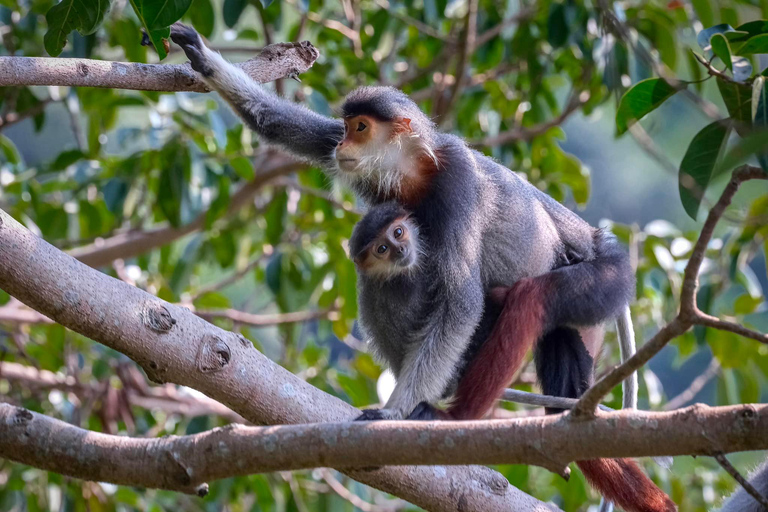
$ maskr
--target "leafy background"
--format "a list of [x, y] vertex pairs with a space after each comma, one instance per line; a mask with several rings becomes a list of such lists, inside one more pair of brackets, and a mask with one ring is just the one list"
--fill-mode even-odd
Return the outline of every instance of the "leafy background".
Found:
[[[0, 0], [2, 55], [81, 57], [138, 62], [184, 62], [183, 53], [167, 45], [168, 25], [179, 18], [192, 24], [231, 60], [243, 60], [269, 42], [308, 39], [321, 50], [321, 58], [301, 80], [274, 83], [278, 92], [331, 116], [346, 92], [360, 85], [385, 82], [405, 89], [445, 129], [461, 135], [594, 223], [612, 227], [636, 261], [638, 286], [634, 317], [641, 341], [676, 310], [682, 269], [697, 235], [700, 217], [736, 165], [748, 161], [766, 166], [764, 125], [768, 119], [761, 53], [768, 51], [768, 9], [766, 1], [644, 1], [607, 4], [573, 1], [480, 1], [477, 16], [477, 47], [463, 55], [468, 1], [175, 0], [171, 2], [107, 0]], [[306, 169], [263, 185], [243, 209], [227, 211], [230, 199], [265, 167], [265, 150], [214, 95], [36, 87], [0, 89], [0, 207], [56, 246], [70, 251], [120, 232], [203, 221], [201, 228], [142, 255], [101, 268], [165, 299], [209, 312], [219, 325], [238, 330], [268, 356], [316, 386], [358, 406], [379, 402], [375, 385], [382, 370], [355, 339], [355, 274], [344, 250], [359, 207], [348, 192], [334, 190], [318, 169]], [[172, 413], [162, 407], [139, 406], [135, 397], [157, 392], [127, 358], [58, 326], [0, 324], [1, 361], [55, 372], [75, 385], [47, 387], [20, 383], [0, 376], [1, 399], [95, 430], [141, 436], [193, 433], [226, 423], [226, 417]], [[0, 460], [0, 510], [239, 510], [289, 511], [356, 510], [351, 501], [332, 490], [322, 470], [262, 475], [217, 481], [205, 501], [166, 492], [81, 482]], [[641, 372], [641, 408], [659, 410], [708, 368], [709, 379], [695, 400], [721, 405], [766, 400], [768, 348], [728, 333], [695, 329], [672, 343]], [[763, 331], [768, 329], [765, 297], [768, 224], [768, 187], [750, 182], [738, 196], [709, 251], [698, 301], [705, 312], [728, 317]], [[712, 459], [678, 457], [669, 471], [644, 460], [645, 469], [687, 511], [709, 511], [735, 484]], [[538, 467], [512, 466], [499, 468], [517, 487], [569, 510], [595, 510], [599, 499], [576, 470], [568, 483]], [[230, 310], [257, 314], [307, 312], [316, 318], [302, 323], [256, 326], [227, 317]], [[403, 508], [405, 504], [330, 473], [368, 505], [356, 502], [362, 509]], [[743, 471], [762, 458], [762, 454], [740, 454], [731, 458]], [[614, 335], [608, 334], [603, 364], [619, 360]], [[500, 415], [541, 413], [509, 404]], [[519, 389], [536, 390], [527, 370], [517, 382]], [[465, 65], [461, 87], [454, 86], [462, 61]], [[607, 403], [618, 408], [621, 398], [614, 392]], [[143, 28], [152, 45], [140, 46]], [[0, 306], [10, 302], [0, 290]]]

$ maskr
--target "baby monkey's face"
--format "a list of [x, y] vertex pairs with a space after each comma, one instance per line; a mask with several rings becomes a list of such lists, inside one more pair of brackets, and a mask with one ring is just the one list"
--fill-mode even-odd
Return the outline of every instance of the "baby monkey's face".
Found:
[[376, 275], [387, 278], [392, 277], [416, 267], [418, 260], [418, 233], [415, 225], [407, 216], [395, 220], [384, 229], [369, 246], [359, 264], [363, 271], [370, 275]]

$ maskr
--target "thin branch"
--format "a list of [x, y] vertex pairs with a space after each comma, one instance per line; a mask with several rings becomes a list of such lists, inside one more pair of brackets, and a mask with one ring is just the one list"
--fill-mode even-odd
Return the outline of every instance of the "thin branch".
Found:
[[697, 312], [694, 322], [695, 324], [702, 325], [716, 329], [731, 332], [747, 338], [753, 339], [762, 343], [768, 344], [768, 334], [764, 334], [747, 328], [739, 324], [718, 319], [718, 318], [708, 315], [702, 312]]
[[244, 324], [259, 327], [305, 322], [313, 320], [324, 319], [333, 319], [337, 314], [336, 308], [327, 308], [315, 311], [304, 311], [274, 314], [253, 314], [240, 311], [234, 309], [220, 310], [209, 310], [195, 311], [196, 315], [208, 321], [216, 319], [227, 319], [239, 324]]
[[579, 93], [575, 92], [569, 98], [568, 102], [559, 115], [552, 119], [530, 127], [520, 127], [511, 129], [498, 134], [498, 135], [472, 141], [470, 145], [479, 146], [487, 146], [492, 147], [518, 141], [528, 141], [536, 137], [545, 133], [552, 128], [560, 125], [589, 100], [589, 95], [586, 91]]
[[[188, 63], [178, 65], [129, 63], [82, 59], [31, 57], [0, 57], [0, 86], [27, 86], [32, 85], [90, 87], [159, 91], [183, 91], [210, 92]], [[308, 70], [319, 55], [319, 51], [306, 41], [301, 43], [280, 43], [266, 47], [257, 57], [238, 64], [249, 76], [259, 83], [266, 83], [282, 78], [295, 76]]]
[[[508, 388], [503, 393], [501, 400], [529, 405], [548, 407], [553, 408], [570, 409], [578, 403], [578, 399], [537, 394]], [[602, 411], [611, 412], [615, 410], [600, 403], [599, 407]]]
[[375, 3], [381, 8], [387, 10], [389, 15], [403, 22], [408, 26], [412, 26], [425, 35], [446, 42], [453, 43], [457, 42], [451, 38], [447, 37], [438, 30], [415, 18], [399, 12], [393, 8], [388, 0], [376, 0]]
[[235, 272], [228, 277], [204, 287], [199, 288], [191, 298], [191, 302], [208, 293], [214, 292], [222, 289], [241, 280], [241, 279], [273, 253], [271, 246], [264, 246], [263, 251], [249, 262], [242, 269]]
[[[254, 424], [286, 424], [347, 421], [359, 414], [359, 410], [302, 380], [268, 359], [240, 336], [211, 325], [184, 308], [167, 303], [138, 289], [82, 264], [31, 233], [0, 209], [0, 288], [58, 323], [124, 354], [138, 363], [150, 379], [156, 382], [170, 382], [194, 388], [227, 406]], [[344, 469], [344, 473], [359, 481], [400, 497], [428, 510], [457, 510], [460, 502], [466, 512], [501, 511], [530, 512], [547, 510], [547, 505], [510, 485], [502, 475], [488, 468], [479, 466], [443, 467], [437, 479], [433, 467], [398, 466], [369, 470]], [[38, 450], [32, 456], [42, 459], [43, 468], [66, 460]], [[190, 482], [203, 474], [185, 472], [184, 482], [173, 481], [167, 484], [194, 491]], [[273, 443], [259, 449], [266, 456], [279, 455], [282, 441]], [[160, 485], [162, 479], [145, 466], [140, 473], [155, 486]], [[166, 454], [160, 461], [178, 468], [183, 463]], [[239, 449], [229, 451], [226, 464], [232, 472], [233, 456]], [[18, 450], [22, 445], [15, 439], [9, 443]], [[150, 440], [162, 444], [173, 439]], [[8, 434], [9, 429], [0, 429], [0, 436]], [[348, 468], [350, 459], [339, 465]], [[63, 464], [71, 472], [75, 466]], [[327, 467], [329, 460], [317, 465]], [[325, 439], [344, 439], [340, 436]], [[107, 477], [102, 473], [97, 480]]]
[[686, 404], [695, 398], [698, 393], [720, 372], [721, 366], [718, 359], [713, 357], [705, 371], [701, 375], [697, 376], [685, 390], [670, 400], [663, 406], [663, 410], [674, 410]]
[[723, 469], [731, 475], [744, 489], [750, 495], [766, 510], [768, 510], [768, 499], [764, 496], [748, 481], [743, 477], [733, 465], [729, 462], [725, 456], [721, 453], [714, 456], [714, 457]]
[[362, 215], [363, 211], [355, 207], [347, 201], [342, 202], [337, 200], [329, 193], [324, 190], [313, 187], [303, 185], [292, 179], [288, 178], [279, 178], [273, 182], [273, 185], [291, 188], [305, 194], [320, 198], [326, 200], [331, 204], [347, 212], [357, 215]]
[[264, 427], [229, 426], [197, 434], [150, 439], [108, 435], [90, 431], [8, 404], [0, 404], [0, 457], [78, 478], [142, 487], [167, 489], [204, 495], [209, 481], [250, 474], [321, 467], [325, 465], [352, 467], [413, 464], [446, 465], [471, 463], [494, 464], [535, 464], [546, 468], [563, 467], [574, 460], [647, 456], [711, 455], [727, 452], [768, 448], [768, 404], [757, 404], [717, 407], [698, 405], [672, 412], [623, 411], [600, 414], [591, 422], [564, 422], [558, 415], [511, 420], [431, 422], [401, 421], [326, 423]]
[[446, 114], [452, 110], [457, 101], [466, 82], [467, 74], [468, 76], [472, 55], [476, 49], [477, 26], [477, 21], [479, 5], [479, 0], [468, 0], [468, 8], [465, 27], [463, 43], [459, 50], [459, 58], [456, 66], [455, 81], [449, 97], [447, 101], [438, 113], [441, 118], [441, 122], [444, 122], [447, 118]]
[[[50, 98], [46, 98], [23, 112], [9, 112], [0, 119], [0, 130], [1, 130], [27, 119], [38, 115], [44, 111], [48, 105], [56, 101]], [[3, 65], [0, 62], [0, 67]], [[1, 60], [4, 57], [0, 57]]]
[[[245, 419], [241, 416], [222, 404], [203, 395], [196, 396], [180, 394], [176, 388], [158, 387], [147, 387], [143, 393], [131, 388], [127, 389], [127, 396], [130, 404], [148, 410], [159, 409], [168, 414], [178, 414], [185, 417], [216, 415], [237, 423], [246, 423]], [[0, 380], [6, 380], [13, 383], [19, 383], [30, 389], [54, 389], [73, 393], [84, 401], [99, 395], [103, 391], [100, 385], [79, 383], [73, 376], [66, 376], [12, 362], [0, 362]]]
[[537, 12], [537, 8], [526, 8], [511, 16], [495, 26], [478, 35], [476, 39], [476, 47], [480, 47], [498, 35], [506, 29], [511, 26], [530, 19], [535, 16]]
[[324, 468], [320, 471], [323, 479], [335, 493], [355, 507], [365, 512], [393, 512], [405, 508], [407, 503], [387, 505], [379, 505], [367, 502], [352, 492], [336, 479], [331, 470]]
[[708, 244], [712, 237], [715, 227], [736, 193], [743, 182], [754, 179], [768, 179], [768, 175], [760, 168], [749, 165], [743, 165], [734, 171], [731, 179], [715, 205], [710, 211], [686, 266], [682, 285], [680, 310], [677, 316], [666, 325], [629, 359], [608, 373], [587, 390], [581, 398], [578, 405], [571, 410], [571, 417], [575, 419], [583, 419], [591, 417], [603, 397], [635, 371], [644, 365], [670, 341], [686, 332], [693, 324], [710, 318], [698, 310], [695, 296], [698, 285], [698, 275]]
[[25, 324], [54, 323], [49, 318], [33, 310], [24, 308], [8, 306], [7, 305], [0, 307], [0, 323]]
[[[134, 231], [118, 234], [106, 239], [101, 239], [89, 245], [68, 251], [68, 253], [87, 265], [97, 268], [108, 264], [116, 259], [124, 259], [135, 257], [151, 250], [168, 244], [180, 238], [203, 228], [206, 223], [207, 211], [202, 213], [194, 220], [188, 224], [175, 228], [167, 224], [147, 230]], [[222, 215], [229, 216], [235, 213], [248, 204], [264, 185], [274, 178], [294, 172], [300, 169], [305, 165], [278, 154], [267, 159], [267, 164], [257, 176], [250, 182], [246, 184], [231, 197], [227, 211]]]

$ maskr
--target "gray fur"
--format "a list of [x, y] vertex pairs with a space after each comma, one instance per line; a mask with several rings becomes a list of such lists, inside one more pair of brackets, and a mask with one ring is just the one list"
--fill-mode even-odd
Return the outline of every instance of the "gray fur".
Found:
[[[484, 292], [494, 286], [510, 286], [521, 278], [537, 276], [552, 270], [566, 250], [575, 252], [584, 261], [594, 258], [594, 229], [576, 215], [517, 175], [488, 157], [468, 148], [461, 138], [435, 131], [431, 122], [403, 93], [388, 88], [368, 87], [351, 94], [351, 102], [360, 98], [379, 106], [380, 115], [391, 115], [385, 110], [390, 101], [403, 104], [419, 137], [443, 164], [431, 183], [432, 191], [414, 210], [430, 263], [424, 267], [423, 283], [428, 284], [417, 294], [426, 307], [404, 305], [394, 289], [369, 293], [361, 287], [361, 318], [367, 329], [378, 329], [391, 340], [402, 339], [406, 341], [377, 348], [392, 364], [398, 379], [396, 388], [386, 407], [387, 417], [403, 417], [422, 401], [435, 402], [449, 385], [483, 313]], [[379, 177], [340, 172], [335, 161], [335, 147], [343, 137], [343, 122], [326, 118], [265, 91], [244, 73], [204, 46], [200, 37], [171, 35], [182, 47], [207, 84], [220, 93], [262, 139], [323, 167], [330, 175], [341, 178], [368, 204], [377, 204], [392, 198], [391, 191], [381, 191], [381, 176], [403, 174], [401, 169], [382, 169]], [[412, 330], [417, 332], [416, 340], [405, 335]], [[348, 108], [360, 107], [352, 102]]]
[[[768, 512], [765, 508], [761, 505], [750, 495], [745, 491], [743, 487], [739, 486], [737, 490], [728, 498], [724, 502], [720, 512]], [[749, 475], [748, 480], [762, 496], [768, 497], [768, 460]]]

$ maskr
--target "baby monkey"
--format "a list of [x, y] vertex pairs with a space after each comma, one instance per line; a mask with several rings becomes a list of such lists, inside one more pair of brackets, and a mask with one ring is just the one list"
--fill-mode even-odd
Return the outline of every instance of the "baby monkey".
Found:
[[[374, 353], [386, 362], [397, 379], [407, 358], [418, 350], [419, 342], [418, 332], [422, 318], [420, 314], [426, 303], [426, 281], [423, 270], [425, 253], [421, 246], [418, 227], [408, 211], [396, 202], [388, 202], [373, 207], [355, 227], [350, 240], [350, 256], [355, 263], [358, 273], [358, 297], [360, 326]], [[381, 409], [364, 411], [359, 420], [390, 419], [403, 419], [397, 411], [388, 409], [386, 405]]]

